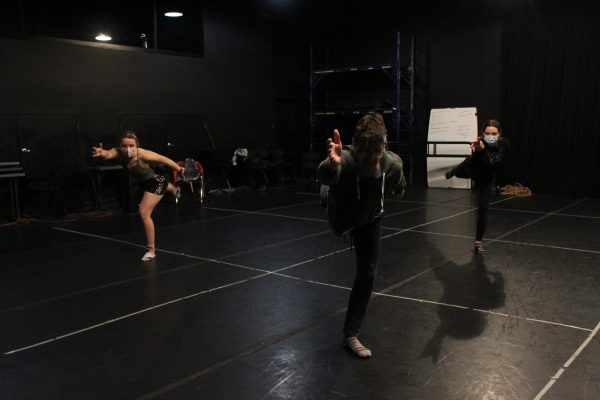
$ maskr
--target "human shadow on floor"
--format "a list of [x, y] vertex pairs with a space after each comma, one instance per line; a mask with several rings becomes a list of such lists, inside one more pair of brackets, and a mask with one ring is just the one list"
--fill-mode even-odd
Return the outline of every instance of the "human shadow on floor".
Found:
[[443, 341], [445, 337], [449, 336], [456, 339], [468, 340], [476, 337], [483, 333], [487, 324], [487, 314], [480, 310], [490, 310], [503, 306], [505, 301], [504, 278], [500, 272], [487, 270], [484, 257], [475, 253], [467, 264], [459, 265], [451, 261], [435, 269], [435, 277], [443, 284], [444, 291], [435, 308], [441, 322], [426, 345], [419, 358], [431, 357], [434, 364], [438, 361]]

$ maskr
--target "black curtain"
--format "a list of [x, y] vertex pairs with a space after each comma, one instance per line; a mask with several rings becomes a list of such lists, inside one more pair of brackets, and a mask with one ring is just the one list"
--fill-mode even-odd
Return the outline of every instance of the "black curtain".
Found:
[[506, 3], [511, 5], [503, 13], [502, 54], [502, 102], [503, 128], [512, 145], [512, 151], [502, 180], [508, 183], [521, 183], [533, 189], [534, 193], [554, 193], [593, 196], [600, 196], [600, 9], [597, 0], [576, 0], [566, 1], [531, 0]]

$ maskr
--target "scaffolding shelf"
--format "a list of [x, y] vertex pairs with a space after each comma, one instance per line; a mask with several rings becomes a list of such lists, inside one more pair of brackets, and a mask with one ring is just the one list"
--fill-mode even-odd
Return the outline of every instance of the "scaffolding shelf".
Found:
[[394, 107], [389, 109], [379, 109], [375, 110], [371, 109], [357, 109], [347, 110], [325, 111], [315, 111], [312, 115], [319, 116], [323, 116], [346, 115], [358, 115], [379, 113], [380, 114], [393, 114], [396, 110]]
[[357, 66], [347, 67], [331, 68], [313, 71], [313, 74], [317, 75], [337, 73], [354, 72], [360, 71], [383, 70], [395, 69], [397, 65], [393, 64], [386, 64], [384, 65], [379, 65]]
[[[406, 65], [401, 64], [400, 39], [400, 32], [396, 32], [395, 59], [383, 64], [376, 64], [332, 67], [326, 63], [315, 63], [314, 44], [310, 44], [309, 107], [309, 147], [312, 152], [316, 146], [321, 146], [321, 138], [316, 138], [318, 125], [330, 125], [336, 121], [348, 126], [356, 121], [349, 122], [349, 120], [364, 114], [382, 114], [390, 130], [390, 140], [411, 150], [414, 134], [415, 50], [414, 35], [410, 41], [410, 63]], [[390, 77], [393, 85], [380, 86], [379, 75]], [[409, 162], [408, 179], [412, 183], [413, 163]], [[364, 84], [369, 82], [378, 84], [365, 89]], [[322, 128], [317, 135], [322, 136]], [[392, 95], [394, 100], [389, 99]], [[327, 56], [329, 51], [327, 46]]]

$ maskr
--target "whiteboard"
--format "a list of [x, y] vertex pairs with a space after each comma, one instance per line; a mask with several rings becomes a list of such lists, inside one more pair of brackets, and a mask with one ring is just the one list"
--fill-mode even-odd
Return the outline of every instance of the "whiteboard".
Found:
[[[428, 142], [449, 142], [460, 141], [469, 142], [473, 140], [477, 137], [477, 110], [474, 106], [464, 108], [454, 108], [432, 109], [430, 115], [428, 134]], [[437, 154], [456, 154], [457, 158], [451, 157], [427, 157], [427, 171], [428, 187], [435, 187], [470, 189], [471, 185], [471, 181], [467, 179], [462, 179], [454, 177], [448, 180], [445, 177], [445, 172], [462, 162], [471, 152], [468, 144], [437, 144]], [[428, 145], [428, 152], [433, 154], [433, 145]]]
[[477, 136], [477, 109], [473, 107], [466, 108], [455, 108], [431, 109], [428, 132], [428, 141], [473, 141]]

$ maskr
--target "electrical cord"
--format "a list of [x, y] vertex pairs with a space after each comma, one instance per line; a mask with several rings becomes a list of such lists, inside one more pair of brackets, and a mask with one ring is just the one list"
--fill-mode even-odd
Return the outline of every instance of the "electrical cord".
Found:
[[500, 190], [500, 194], [505, 195], [510, 195], [520, 197], [529, 197], [533, 195], [533, 194], [530, 188], [524, 186], [519, 183], [514, 184], [516, 185], [507, 185], [503, 186]]
[[25, 214], [20, 218], [14, 221], [8, 222], [9, 223], [0, 224], [0, 227], [4, 227], [19, 224], [44, 223], [54, 223], [69, 222], [73, 222], [80, 219], [84, 217], [107, 217], [113, 215], [112, 211], [108, 210], [101, 211], [94, 211], [79, 213], [73, 213], [65, 215], [65, 218], [59, 219], [43, 219], [35, 218]]

